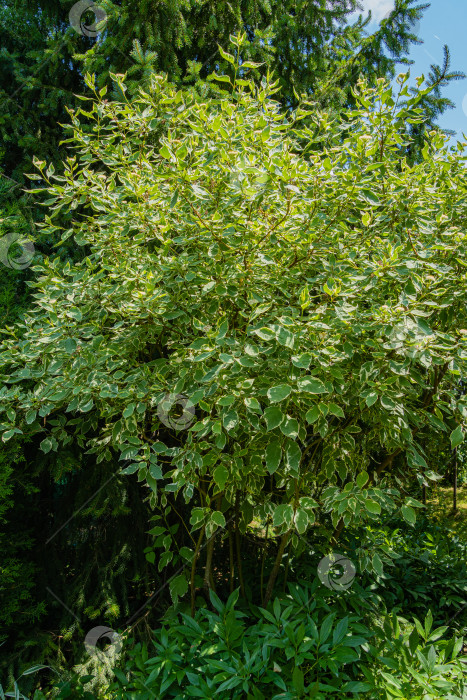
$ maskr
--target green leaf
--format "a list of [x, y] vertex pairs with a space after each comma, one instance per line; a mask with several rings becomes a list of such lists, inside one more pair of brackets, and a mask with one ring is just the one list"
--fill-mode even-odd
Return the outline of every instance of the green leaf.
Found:
[[194, 555], [194, 551], [191, 549], [185, 546], [184, 546], [180, 548], [180, 555], [185, 559], [189, 561], [192, 561]]
[[285, 461], [286, 465], [289, 470], [298, 474], [302, 454], [301, 450], [299, 446], [296, 442], [292, 440], [288, 440], [285, 455]]
[[294, 344], [294, 336], [287, 328], [280, 327], [276, 335], [278, 343], [282, 345], [289, 348], [293, 348]]
[[30, 409], [26, 414], [25, 419], [27, 424], [29, 424], [33, 423], [36, 418], [37, 414], [37, 411], [33, 409]]
[[307, 283], [304, 288], [301, 291], [299, 295], [299, 302], [300, 306], [303, 310], [307, 308], [310, 304], [310, 298], [309, 291]]
[[367, 472], [366, 471], [362, 471], [362, 472], [358, 474], [356, 481], [358, 488], [363, 489], [366, 484], [367, 484], [369, 480], [369, 476]]
[[395, 403], [389, 397], [385, 396], [381, 396], [380, 401], [381, 401], [381, 405], [387, 410], [391, 411], [392, 412], [395, 407]]
[[245, 405], [249, 411], [252, 411], [257, 413], [261, 413], [261, 407], [257, 399], [253, 397], [249, 398], [245, 398], [244, 401]]
[[381, 559], [377, 553], [375, 553], [372, 558], [372, 564], [373, 568], [379, 576], [382, 576], [383, 572], [383, 565]]
[[415, 510], [411, 507], [407, 505], [403, 505], [401, 509], [402, 515], [406, 522], [412, 525], [415, 524], [416, 520], [416, 514]]
[[299, 534], [304, 534], [308, 528], [309, 522], [307, 514], [304, 510], [297, 510], [295, 514], [295, 526]]
[[133, 413], [135, 409], [136, 404], [135, 403], [131, 403], [124, 409], [123, 413], [123, 417], [126, 418], [130, 417]]
[[268, 390], [267, 395], [270, 401], [274, 403], [277, 403], [283, 400], [289, 396], [292, 390], [290, 386], [286, 384], [282, 384], [273, 387]]
[[71, 338], [66, 338], [65, 343], [64, 341], [64, 346], [67, 353], [71, 354], [76, 351], [77, 347], [77, 343], [75, 339]]
[[454, 430], [453, 430], [450, 436], [451, 444], [451, 446], [453, 449], [463, 442], [464, 438], [464, 433], [463, 433], [461, 425], [460, 425]]
[[367, 395], [365, 400], [368, 407], [370, 407], [376, 402], [378, 398], [378, 394], [376, 392], [372, 392]]
[[292, 683], [294, 688], [300, 696], [304, 693], [304, 674], [302, 670], [296, 665], [292, 673]]
[[160, 150], [159, 152], [162, 157], [166, 159], [171, 160], [172, 156], [171, 152], [169, 150], [165, 144]]
[[233, 430], [237, 424], [239, 419], [238, 415], [236, 411], [230, 411], [223, 416], [223, 424], [226, 430], [229, 431]]
[[318, 408], [319, 407], [315, 405], [307, 412], [305, 418], [307, 422], [311, 424], [317, 421], [320, 416], [320, 412]]
[[215, 483], [216, 483], [220, 490], [224, 490], [225, 484], [228, 478], [229, 474], [227, 468], [223, 465], [219, 465], [214, 471], [213, 475]]
[[359, 191], [361, 195], [365, 201], [372, 205], [379, 205], [380, 201], [378, 197], [370, 190], [367, 189], [363, 189]]
[[92, 398], [87, 401], [78, 405], [78, 409], [82, 412], [88, 412], [93, 407], [94, 403]]
[[270, 474], [274, 473], [278, 469], [281, 459], [282, 455], [282, 451], [280, 443], [278, 440], [273, 440], [266, 446], [266, 452], [265, 456], [267, 468]]
[[293, 517], [293, 509], [292, 505], [288, 504], [282, 504], [277, 506], [276, 507], [273, 516], [273, 526], [278, 527], [284, 523], [291, 524]]
[[312, 357], [311, 353], [305, 352], [300, 355], [292, 356], [291, 360], [293, 365], [298, 368], [304, 369], [308, 369], [311, 362]]
[[219, 399], [217, 403], [221, 406], [229, 406], [235, 402], [237, 397], [233, 396], [224, 396]]
[[49, 452], [50, 452], [53, 446], [52, 440], [49, 438], [45, 438], [45, 439], [41, 441], [40, 446], [41, 451], [47, 454]]
[[298, 380], [297, 384], [300, 391], [313, 394], [327, 393], [327, 389], [321, 380], [313, 377], [307, 377], [302, 379]]
[[221, 75], [213, 73], [212, 73], [207, 76], [207, 80], [211, 81], [215, 80], [223, 82], [231, 83], [230, 79], [229, 77], [225, 75]]
[[176, 189], [172, 197], [169, 205], [171, 209], [172, 208], [175, 207], [175, 206], [177, 203], [179, 195], [179, 191], [180, 190]]
[[285, 420], [281, 423], [280, 428], [281, 432], [286, 436], [295, 439], [298, 435], [299, 425], [297, 420], [288, 416], [287, 416]]
[[214, 511], [211, 516], [211, 520], [218, 526], [224, 528], [226, 524], [225, 518], [223, 514], [219, 511]]
[[251, 61], [245, 61], [241, 63], [241, 68], [255, 68], [259, 67], [264, 64]]
[[370, 499], [366, 499], [368, 500], [365, 500], [365, 506], [367, 510], [371, 513], [378, 515], [381, 513], [381, 507], [379, 503]]
[[127, 475], [131, 475], [139, 471], [140, 465], [137, 463], [130, 465], [122, 470], [121, 473]]
[[178, 601], [178, 597], [183, 597], [187, 593], [188, 589], [188, 582], [186, 577], [183, 573], [174, 578], [170, 581], [169, 586], [171, 597], [174, 602]]
[[268, 431], [272, 430], [281, 425], [284, 419], [284, 415], [279, 408], [275, 407], [267, 407], [265, 410], [263, 415], [266, 422], [267, 428]]
[[350, 693], [363, 693], [368, 692], [372, 689], [370, 684], [360, 681], [349, 681], [342, 686], [340, 690], [344, 693], [352, 692]]
[[332, 402], [328, 404], [329, 412], [337, 417], [344, 418], [345, 418], [345, 415], [341, 407], [336, 404]]
[[253, 331], [259, 337], [263, 340], [267, 341], [272, 339], [275, 338], [276, 334], [270, 328], [264, 327], [263, 328], [257, 329]]
[[224, 59], [233, 65], [235, 65], [235, 59], [232, 55], [228, 53], [219, 45], [218, 46], [219, 52]]

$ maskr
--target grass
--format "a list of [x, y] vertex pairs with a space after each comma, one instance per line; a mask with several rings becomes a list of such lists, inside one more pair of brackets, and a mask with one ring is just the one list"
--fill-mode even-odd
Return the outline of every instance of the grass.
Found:
[[460, 538], [467, 541], [467, 483], [458, 488], [457, 497], [457, 510], [454, 514], [452, 509], [453, 501], [453, 487], [445, 487], [435, 486], [427, 498], [427, 513], [430, 518], [450, 527]]

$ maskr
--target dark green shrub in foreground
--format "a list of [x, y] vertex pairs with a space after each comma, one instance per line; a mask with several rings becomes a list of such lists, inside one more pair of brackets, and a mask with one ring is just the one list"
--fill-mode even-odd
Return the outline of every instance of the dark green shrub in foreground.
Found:
[[[115, 681], [108, 689], [109, 697], [124, 700], [136, 697], [140, 700], [198, 698], [278, 700], [291, 700], [297, 698], [358, 697], [373, 699], [406, 698], [412, 700], [433, 700], [437, 698], [464, 698], [467, 688], [464, 679], [466, 657], [460, 657], [462, 638], [451, 638], [446, 627], [434, 629], [431, 612], [424, 620], [413, 623], [393, 615], [380, 620], [364, 610], [365, 595], [332, 593], [326, 597], [316, 582], [313, 586], [289, 584], [289, 593], [276, 600], [269, 610], [254, 608], [247, 613], [236, 608], [238, 589], [224, 605], [211, 591], [212, 610], [200, 609], [193, 618], [181, 612], [156, 632], [150, 645], [127, 645], [124, 649], [126, 663], [115, 671]], [[359, 615], [350, 608], [360, 604], [362, 608]]]

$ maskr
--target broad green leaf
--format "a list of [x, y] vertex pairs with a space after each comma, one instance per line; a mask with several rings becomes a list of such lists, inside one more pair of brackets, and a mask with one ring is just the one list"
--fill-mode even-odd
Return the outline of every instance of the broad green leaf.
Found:
[[407, 505], [403, 505], [401, 508], [402, 515], [406, 521], [407, 522], [412, 525], [415, 524], [416, 520], [416, 515], [415, 510], [411, 507]]
[[450, 436], [451, 444], [451, 446], [453, 449], [463, 442], [464, 438], [464, 433], [463, 433], [461, 425], [460, 425], [454, 430], [453, 430]]
[[245, 405], [247, 409], [254, 412], [261, 413], [261, 407], [257, 399], [253, 397], [249, 398], [245, 398], [244, 401]]
[[135, 409], [136, 404], [135, 403], [131, 403], [124, 409], [123, 413], [123, 417], [126, 418], [130, 417], [133, 413]]
[[179, 598], [177, 597], [183, 597], [187, 593], [188, 589], [188, 581], [185, 574], [180, 574], [174, 578], [170, 581], [169, 586], [171, 597], [174, 602]]
[[287, 525], [291, 525], [293, 518], [293, 509], [292, 505], [288, 504], [282, 504], [276, 507], [273, 516], [273, 523], [274, 527], [278, 527], [283, 523], [287, 523]]
[[230, 411], [223, 416], [223, 424], [226, 430], [229, 431], [233, 430], [237, 424], [239, 419], [238, 415], [236, 411]]
[[300, 447], [296, 442], [292, 440], [288, 440], [285, 453], [285, 462], [288, 469], [293, 472], [298, 474], [302, 453]]
[[270, 474], [274, 473], [278, 468], [281, 460], [282, 452], [281, 446], [279, 440], [273, 440], [266, 446], [266, 452], [265, 456], [267, 469]]
[[383, 572], [383, 565], [381, 559], [377, 553], [375, 553], [372, 558], [372, 564], [373, 568], [379, 576], [382, 576]]
[[303, 369], [308, 369], [311, 362], [312, 357], [311, 353], [305, 352], [300, 355], [292, 356], [292, 362], [295, 367]]
[[287, 416], [285, 420], [281, 423], [280, 428], [281, 432], [286, 436], [295, 439], [298, 435], [299, 425], [297, 420], [288, 416]]
[[33, 423], [36, 418], [37, 414], [37, 411], [33, 409], [32, 409], [26, 413], [25, 419], [27, 424], [29, 424]]
[[308, 411], [307, 412], [305, 418], [307, 422], [311, 424], [317, 421], [320, 416], [320, 412], [318, 408], [319, 407], [315, 405]]
[[259, 337], [263, 340], [268, 341], [273, 339], [276, 335], [274, 331], [273, 332], [270, 328], [262, 327], [264, 328], [257, 329], [253, 331]]
[[381, 513], [381, 507], [379, 503], [373, 500], [369, 499], [368, 499], [366, 500], [365, 501], [365, 506], [367, 510], [371, 513], [378, 515]]
[[366, 189], [363, 189], [359, 191], [361, 195], [365, 201], [372, 205], [379, 205], [380, 201], [376, 194], [370, 190]]
[[336, 404], [332, 402], [328, 404], [329, 412], [337, 417], [342, 418], [346, 417], [341, 407]]
[[294, 344], [294, 336], [287, 328], [280, 327], [276, 335], [278, 342], [282, 345], [289, 348], [293, 348]]
[[269, 400], [274, 403], [277, 403], [287, 398], [291, 394], [292, 389], [289, 385], [285, 384], [281, 384], [270, 388], [267, 393]]
[[271, 406], [265, 409], [263, 415], [266, 422], [267, 428], [268, 431], [272, 430], [280, 425], [283, 421], [285, 416], [284, 415], [279, 408]]
[[40, 442], [40, 450], [41, 448], [42, 452], [46, 453], [50, 452], [53, 446], [52, 440], [50, 438], [46, 438]]
[[299, 534], [304, 534], [308, 527], [309, 522], [307, 513], [304, 510], [298, 509], [295, 514], [295, 526]]
[[219, 465], [214, 471], [213, 476], [216, 483], [220, 490], [223, 490], [227, 481], [229, 474], [227, 468], [223, 465]]
[[325, 386], [322, 381], [314, 377], [308, 377], [298, 380], [297, 384], [300, 391], [313, 394], [327, 393], [327, 390]]
[[214, 511], [211, 516], [211, 520], [218, 526], [224, 528], [226, 523], [224, 515], [219, 511]]
[[367, 472], [366, 471], [362, 471], [362, 472], [358, 474], [356, 481], [358, 488], [363, 489], [368, 482], [369, 480], [369, 476]]

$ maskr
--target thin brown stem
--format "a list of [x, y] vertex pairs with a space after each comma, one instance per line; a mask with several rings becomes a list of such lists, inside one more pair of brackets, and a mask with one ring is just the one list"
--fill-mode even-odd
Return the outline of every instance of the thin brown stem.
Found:
[[260, 580], [260, 591], [262, 606], [264, 601], [263, 595], [264, 579], [264, 569], [267, 544], [269, 528], [269, 519], [266, 524], [266, 530], [265, 537], [263, 542], [262, 555], [261, 567]]
[[205, 530], [205, 526], [203, 525], [198, 539], [193, 557], [191, 572], [190, 584], [191, 592], [191, 616], [194, 617], [195, 605], [195, 585], [194, 587], [197, 559], [198, 559]]
[[243, 576], [242, 568], [241, 553], [240, 535], [239, 528], [239, 493], [238, 490], [236, 495], [235, 512], [235, 535], [236, 547], [237, 561], [238, 575], [240, 586], [242, 596], [245, 597], [245, 592]]
[[231, 594], [234, 589], [234, 577], [235, 573], [234, 568], [234, 547], [233, 540], [232, 527], [229, 523], [229, 536], [228, 534], [229, 540], [229, 589]]
[[264, 607], [267, 606], [271, 598], [273, 592], [274, 586], [280, 567], [282, 561], [282, 557], [286, 546], [291, 535], [291, 531], [286, 532], [288, 533], [283, 534], [281, 540], [275, 562], [269, 578], [266, 590], [266, 594], [264, 600]]

